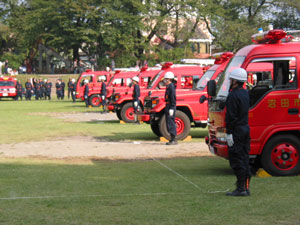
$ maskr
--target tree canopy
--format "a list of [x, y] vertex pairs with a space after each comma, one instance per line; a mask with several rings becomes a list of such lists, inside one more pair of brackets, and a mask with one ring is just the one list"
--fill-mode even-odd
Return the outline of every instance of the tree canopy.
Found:
[[[39, 42], [53, 49], [71, 60], [79, 59], [79, 49], [85, 53], [89, 58], [97, 58], [99, 65], [106, 66], [108, 62], [107, 58], [113, 58], [119, 66], [133, 66], [138, 59], [142, 60], [147, 59], [151, 64], [163, 60], [173, 60], [177, 57], [182, 57], [190, 38], [194, 35], [199, 24], [204, 21], [206, 27], [214, 39], [214, 44], [218, 49], [235, 52], [240, 48], [250, 43], [250, 36], [255, 33], [259, 27], [266, 28], [271, 22], [275, 28], [290, 29], [299, 29], [300, 11], [298, 0], [187, 0], [50, 0], [0, 0], [0, 59], [9, 58], [19, 64], [27, 58], [33, 61], [37, 54]], [[167, 50], [150, 44], [155, 36], [172, 50]], [[165, 38], [166, 29], [168, 29], [170, 38]]]

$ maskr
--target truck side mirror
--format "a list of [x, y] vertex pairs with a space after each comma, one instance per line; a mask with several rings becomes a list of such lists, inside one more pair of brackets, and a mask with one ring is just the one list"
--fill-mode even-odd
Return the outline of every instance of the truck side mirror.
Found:
[[148, 94], [149, 98], [152, 94], [152, 91], [149, 91]]
[[215, 80], [211, 80], [207, 82], [207, 92], [209, 96], [214, 97], [216, 96], [216, 82]]
[[199, 102], [201, 103], [199, 104], [203, 104], [208, 98], [204, 95], [203, 94], [200, 98]]

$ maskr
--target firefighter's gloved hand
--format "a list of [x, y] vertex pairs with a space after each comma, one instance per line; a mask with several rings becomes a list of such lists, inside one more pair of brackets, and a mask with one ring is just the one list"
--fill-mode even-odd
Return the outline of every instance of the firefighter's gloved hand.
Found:
[[103, 95], [101, 96], [102, 100], [105, 100], [105, 96]]
[[138, 101], [134, 101], [134, 106], [137, 107], [138, 105]]
[[73, 91], [73, 95], [77, 94], [75, 93], [77, 92]]
[[169, 115], [172, 116], [174, 115], [174, 109], [169, 109]]
[[83, 96], [85, 97], [83, 98], [88, 99], [88, 96], [86, 95]]
[[233, 135], [231, 134], [226, 134], [226, 140], [229, 147], [232, 147], [234, 143], [233, 139]]

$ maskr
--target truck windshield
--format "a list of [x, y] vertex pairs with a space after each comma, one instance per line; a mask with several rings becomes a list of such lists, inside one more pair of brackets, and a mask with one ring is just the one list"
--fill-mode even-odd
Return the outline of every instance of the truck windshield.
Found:
[[221, 100], [222, 100], [226, 99], [227, 95], [228, 95], [230, 83], [229, 80], [229, 73], [236, 68], [238, 68], [241, 66], [245, 59], [245, 56], [235, 56], [228, 65], [225, 70], [224, 73], [222, 73], [219, 79], [217, 84], [217, 88], [216, 92], [217, 94], [216, 99]]
[[216, 71], [214, 70], [209, 70], [205, 72], [205, 73], [197, 83], [195, 89], [198, 90], [202, 90], [206, 87], [207, 83], [211, 78]]
[[1, 81], [0, 83], [0, 87], [9, 86], [15, 86], [14, 82], [8, 81]]
[[164, 70], [161, 71], [156, 75], [155, 76], [149, 83], [147, 89], [149, 89], [153, 88], [153, 87], [156, 82], [160, 77], [160, 76], [163, 71]]

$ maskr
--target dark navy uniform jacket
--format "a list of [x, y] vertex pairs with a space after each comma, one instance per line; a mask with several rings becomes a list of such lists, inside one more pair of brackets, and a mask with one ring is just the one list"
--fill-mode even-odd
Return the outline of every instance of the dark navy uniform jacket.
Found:
[[16, 85], [17, 89], [18, 94], [19, 93], [22, 93], [23, 87], [21, 83], [17, 83], [17, 87]]
[[233, 134], [238, 128], [242, 126], [247, 126], [248, 128], [248, 112], [250, 103], [248, 91], [242, 88], [242, 87], [239, 87], [232, 89], [227, 98], [226, 103], [227, 110], [226, 115], [225, 121], [226, 123], [226, 133], [231, 134]]
[[175, 87], [173, 83], [172, 83], [168, 85], [166, 89], [165, 96], [166, 106], [170, 109], [176, 109], [176, 91]]
[[46, 89], [47, 92], [51, 92], [52, 84], [50, 81], [48, 84], [48, 81], [45, 85]]
[[138, 84], [135, 84], [134, 87], [133, 93], [132, 98], [133, 96], [133, 101], [138, 101], [140, 96], [140, 88]]
[[101, 89], [101, 93], [99, 94], [106, 96], [106, 86], [105, 82], [102, 82]]
[[73, 92], [74, 91], [76, 91], [76, 88], [75, 83], [70, 83], [68, 86], [69, 90]]
[[32, 84], [30, 82], [26, 82], [25, 84], [25, 88], [28, 90], [32, 90], [33, 88]]
[[88, 96], [89, 92], [89, 88], [88, 84], [86, 84], [84, 90], [84, 95], [87, 96]]

